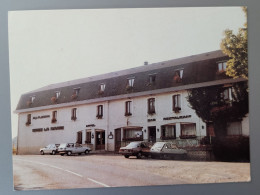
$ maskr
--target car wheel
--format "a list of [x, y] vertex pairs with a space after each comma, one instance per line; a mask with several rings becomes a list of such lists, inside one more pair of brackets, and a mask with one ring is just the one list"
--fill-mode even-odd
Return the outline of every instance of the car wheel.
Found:
[[136, 155], [137, 159], [141, 159], [142, 157], [142, 153], [140, 152]]
[[41, 155], [44, 155], [44, 151], [40, 151]]
[[70, 151], [68, 151], [67, 154], [69, 156], [71, 156], [72, 152]]
[[88, 154], [89, 152], [89, 150], [85, 150], [85, 154]]
[[129, 158], [129, 155], [124, 155], [125, 158]]
[[51, 154], [54, 155], [57, 153], [53, 150]]

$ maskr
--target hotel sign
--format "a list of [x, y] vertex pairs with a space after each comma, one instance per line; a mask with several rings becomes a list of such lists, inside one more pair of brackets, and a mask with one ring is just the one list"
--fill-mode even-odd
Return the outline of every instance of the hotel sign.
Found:
[[40, 128], [32, 129], [32, 132], [39, 132], [53, 130], [64, 130], [64, 126], [55, 126], [57, 127], [52, 127]]
[[167, 117], [163, 118], [163, 120], [167, 120], [178, 119], [191, 118], [191, 115], [186, 115], [182, 116], [178, 116], [172, 117]]

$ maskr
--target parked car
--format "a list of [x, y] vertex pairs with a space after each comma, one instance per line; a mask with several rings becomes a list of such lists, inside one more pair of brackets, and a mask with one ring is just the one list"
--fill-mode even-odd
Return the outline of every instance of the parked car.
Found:
[[171, 159], [186, 159], [187, 157], [187, 151], [183, 149], [178, 148], [176, 145], [170, 142], [156, 142], [152, 147], [150, 151], [151, 158]]
[[45, 147], [43, 148], [40, 148], [40, 154], [42, 155], [46, 154], [50, 154], [54, 155], [58, 152], [58, 148], [60, 144], [50, 144]]
[[76, 154], [81, 155], [83, 153], [87, 154], [88, 153], [92, 150], [89, 147], [83, 146], [77, 143], [62, 143], [58, 148], [58, 150], [59, 154], [63, 156], [65, 154], [67, 154], [69, 156], [72, 154]]
[[119, 153], [120, 154], [124, 155], [125, 158], [129, 158], [129, 156], [136, 156], [137, 158], [141, 158], [143, 156], [149, 157], [150, 148], [149, 143], [140, 141], [135, 141], [137, 142], [132, 142], [126, 146], [120, 148]]

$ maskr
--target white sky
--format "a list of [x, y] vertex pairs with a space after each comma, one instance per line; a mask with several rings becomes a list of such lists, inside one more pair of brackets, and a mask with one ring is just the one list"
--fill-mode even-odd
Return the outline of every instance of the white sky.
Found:
[[[207, 7], [205, 8], [150, 8], [128, 9], [101, 9], [79, 10], [59, 10], [37, 11], [17, 11], [9, 12], [9, 52], [10, 72], [11, 94], [11, 111], [14, 111], [21, 95], [32, 90], [51, 84], [120, 70], [143, 65], [144, 61], [151, 63], [163, 61], [220, 49], [220, 42], [223, 37], [223, 31], [227, 29], [236, 30], [246, 22], [244, 13], [240, 7]], [[17, 136], [17, 114], [12, 114], [12, 136]]]

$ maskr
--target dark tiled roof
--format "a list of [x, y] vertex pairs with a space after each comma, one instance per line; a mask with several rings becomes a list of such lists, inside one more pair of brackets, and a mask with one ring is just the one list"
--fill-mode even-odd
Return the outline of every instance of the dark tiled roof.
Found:
[[[53, 104], [69, 103], [69, 102], [96, 99], [102, 97], [108, 97], [121, 95], [131, 93], [141, 92], [173, 87], [178, 86], [204, 82], [217, 80], [227, 78], [226, 76], [222, 77], [216, 74], [217, 70], [217, 62], [228, 59], [220, 50], [212, 52], [182, 58], [153, 64], [130, 69], [87, 78], [56, 84], [50, 85], [28, 93], [22, 95], [17, 106], [16, 110], [20, 110], [51, 105]], [[173, 79], [175, 71], [179, 69], [184, 69], [183, 74], [182, 82], [178, 83]], [[134, 87], [127, 91], [127, 78], [134, 77]], [[155, 84], [149, 85], [149, 75], [153, 74], [156, 73], [156, 80]], [[80, 88], [79, 96], [75, 99], [71, 98], [74, 88]], [[54, 103], [50, 99], [55, 96], [55, 91], [60, 91], [60, 98]], [[99, 86], [102, 82], [105, 84], [105, 90], [103, 94], [99, 94]], [[35, 96], [33, 103], [29, 105], [27, 103], [31, 96]]]

